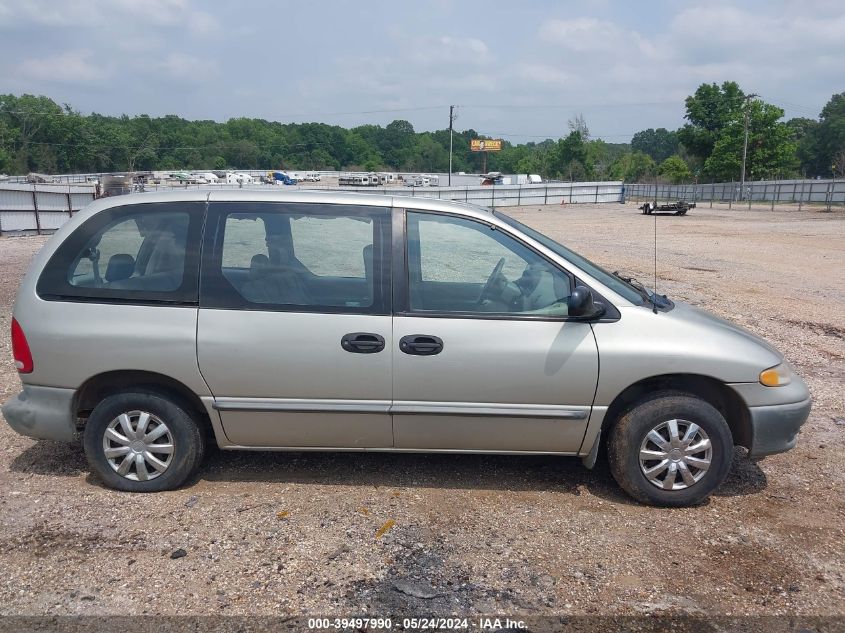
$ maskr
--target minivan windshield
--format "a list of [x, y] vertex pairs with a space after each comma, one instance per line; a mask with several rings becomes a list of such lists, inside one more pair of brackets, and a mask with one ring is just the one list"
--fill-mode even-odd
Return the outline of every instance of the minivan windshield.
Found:
[[640, 290], [592, 262], [565, 247], [547, 236], [516, 220], [498, 211], [493, 211], [494, 215], [519, 230], [568, 261], [633, 304], [640, 306], [645, 304], [646, 299]]

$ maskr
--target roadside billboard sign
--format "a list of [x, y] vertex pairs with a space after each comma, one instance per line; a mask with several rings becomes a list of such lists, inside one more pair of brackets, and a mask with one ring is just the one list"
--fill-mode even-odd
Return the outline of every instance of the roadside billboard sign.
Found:
[[502, 139], [471, 139], [471, 151], [477, 152], [482, 151], [488, 152], [493, 151], [501, 151], [502, 147]]

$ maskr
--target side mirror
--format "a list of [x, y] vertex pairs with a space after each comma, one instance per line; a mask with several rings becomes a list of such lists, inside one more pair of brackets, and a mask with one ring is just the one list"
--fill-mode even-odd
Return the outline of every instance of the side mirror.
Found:
[[584, 319], [590, 319], [598, 317], [604, 313], [605, 309], [603, 305], [595, 303], [590, 289], [584, 286], [577, 286], [567, 300], [569, 316]]

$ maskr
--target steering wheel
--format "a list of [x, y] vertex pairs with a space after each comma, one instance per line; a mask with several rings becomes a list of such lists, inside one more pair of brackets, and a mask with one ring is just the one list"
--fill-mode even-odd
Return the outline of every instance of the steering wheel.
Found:
[[480, 295], [478, 301], [479, 304], [483, 302], [491, 294], [497, 279], [501, 273], [506, 261], [504, 257], [501, 257], [498, 261], [493, 270], [488, 278]]
[[101, 277], [99, 268], [100, 252], [97, 247], [90, 247], [84, 256], [91, 261], [92, 267], [92, 275], [95, 288], [102, 288], [104, 285], [102, 277]]

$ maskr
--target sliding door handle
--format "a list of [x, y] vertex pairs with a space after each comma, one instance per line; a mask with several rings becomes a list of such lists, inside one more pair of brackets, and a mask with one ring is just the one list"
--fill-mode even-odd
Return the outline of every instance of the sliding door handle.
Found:
[[346, 351], [352, 353], [360, 353], [367, 354], [381, 352], [385, 347], [385, 339], [379, 334], [358, 332], [359, 333], [350, 333], [343, 336], [341, 340], [341, 347]]
[[409, 335], [400, 338], [400, 351], [412, 355], [435, 355], [440, 353], [443, 349], [443, 341], [438, 337], [430, 335]]

